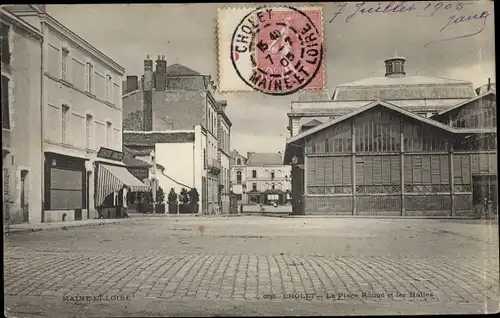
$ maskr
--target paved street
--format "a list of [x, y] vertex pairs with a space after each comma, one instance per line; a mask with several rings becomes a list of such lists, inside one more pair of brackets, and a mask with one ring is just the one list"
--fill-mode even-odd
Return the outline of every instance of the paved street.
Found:
[[96, 227], [77, 227], [64, 230], [14, 234], [5, 238], [5, 291], [7, 312], [17, 316], [58, 316], [231, 315], [267, 315], [370, 314], [480, 312], [499, 311], [498, 226], [487, 221], [404, 219], [364, 219], [234, 217], [230, 218], [171, 217], [128, 221]]

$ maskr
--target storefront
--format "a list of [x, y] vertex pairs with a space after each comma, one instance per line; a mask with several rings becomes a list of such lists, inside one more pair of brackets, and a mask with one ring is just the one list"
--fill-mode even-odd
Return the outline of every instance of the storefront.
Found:
[[128, 171], [126, 166], [122, 161], [124, 153], [105, 148], [101, 148], [98, 153], [98, 157], [95, 162], [96, 167], [95, 190], [95, 207], [97, 208], [99, 217], [108, 218], [122, 217], [123, 213], [121, 209], [123, 197], [122, 192], [125, 185], [130, 192], [149, 192], [151, 188], [138, 179]]
[[54, 222], [63, 221], [82, 220], [86, 215], [86, 211], [88, 204], [86, 193], [86, 176], [85, 159], [79, 158], [53, 153], [45, 153], [45, 183], [44, 218], [43, 222]]

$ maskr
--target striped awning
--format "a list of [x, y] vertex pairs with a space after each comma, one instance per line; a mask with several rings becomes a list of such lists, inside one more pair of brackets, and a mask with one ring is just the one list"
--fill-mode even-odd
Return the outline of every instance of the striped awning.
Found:
[[146, 185], [130, 173], [125, 167], [102, 164], [99, 164], [97, 179], [97, 183], [95, 203], [96, 206], [100, 206], [109, 194], [113, 193], [122, 189], [124, 185], [128, 186], [132, 192], [146, 192], [152, 189], [147, 185]]

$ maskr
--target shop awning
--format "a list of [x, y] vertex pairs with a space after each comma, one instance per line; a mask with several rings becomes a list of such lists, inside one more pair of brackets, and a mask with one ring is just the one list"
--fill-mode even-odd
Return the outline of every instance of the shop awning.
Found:
[[128, 186], [132, 192], [145, 192], [150, 191], [150, 187], [142, 182], [130, 173], [125, 167], [103, 164], [99, 164], [97, 180], [96, 196], [95, 205], [99, 207], [108, 195], [122, 189], [124, 185]]

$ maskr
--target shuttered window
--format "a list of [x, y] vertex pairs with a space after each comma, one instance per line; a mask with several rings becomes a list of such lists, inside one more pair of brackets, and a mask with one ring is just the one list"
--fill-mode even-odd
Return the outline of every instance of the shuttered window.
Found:
[[2, 118], [1, 116], [2, 124], [2, 128], [5, 129], [10, 129], [10, 107], [9, 102], [10, 104], [9, 95], [9, 78], [5, 76], [1, 76], [1, 89], [0, 94], [1, 92]]

